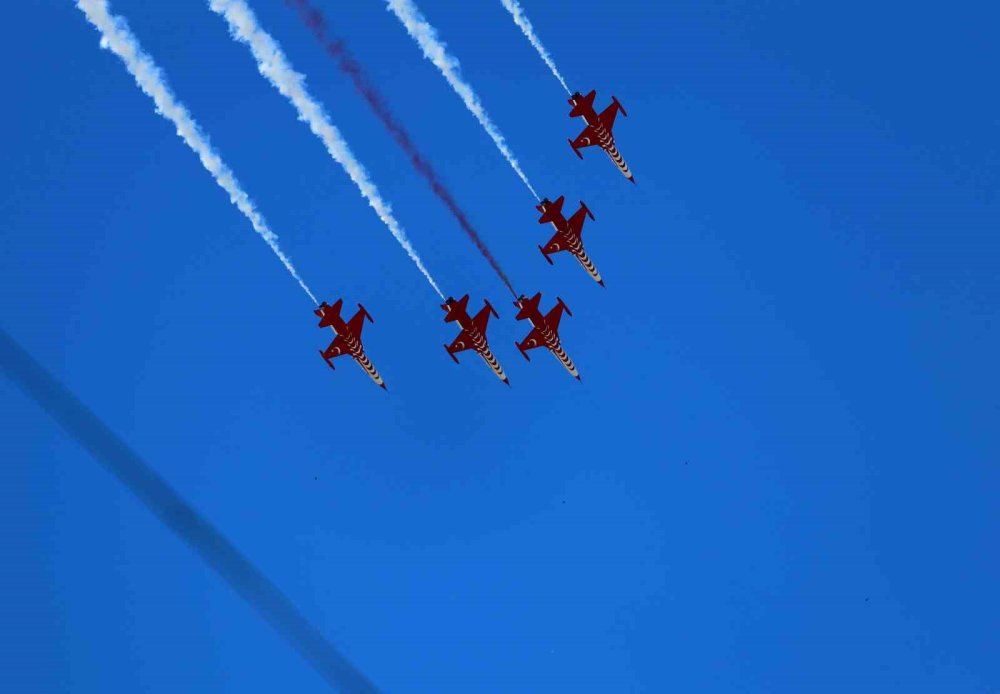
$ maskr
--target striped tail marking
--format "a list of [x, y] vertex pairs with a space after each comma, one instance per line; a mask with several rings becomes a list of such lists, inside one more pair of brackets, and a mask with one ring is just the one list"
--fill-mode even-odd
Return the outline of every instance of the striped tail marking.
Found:
[[581, 248], [579, 251], [574, 253], [581, 265], [590, 275], [593, 279], [599, 283], [603, 283], [601, 276], [592, 262], [587, 255], [585, 251]]
[[610, 133], [602, 123], [594, 127], [594, 131], [600, 145], [623, 174], [625, 177], [634, 182], [633, 176], [622, 156], [616, 147]]
[[501, 366], [488, 347], [479, 352], [480, 355], [487, 364], [500, 379], [505, 382], [509, 382]]
[[593, 263], [589, 258], [585, 251], [582, 243], [579, 237], [575, 236], [570, 236], [563, 239], [566, 245], [567, 250], [575, 256], [582, 266], [594, 280], [603, 286], [603, 281], [600, 274]]
[[580, 378], [578, 371], [572, 361], [562, 348], [559, 343], [549, 347], [552, 352], [569, 372], [574, 377], [578, 379]]
[[603, 145], [604, 150], [626, 178], [632, 180], [633, 176], [630, 171], [628, 166], [612, 141], [606, 145]]
[[372, 363], [364, 353], [360, 353], [354, 357], [358, 364], [362, 367], [375, 383], [381, 387], [385, 387], [384, 381]]
[[580, 380], [580, 376], [574, 364], [562, 348], [559, 340], [557, 334], [550, 329], [546, 323], [540, 329], [542, 338], [546, 346], [559, 360], [572, 376]]

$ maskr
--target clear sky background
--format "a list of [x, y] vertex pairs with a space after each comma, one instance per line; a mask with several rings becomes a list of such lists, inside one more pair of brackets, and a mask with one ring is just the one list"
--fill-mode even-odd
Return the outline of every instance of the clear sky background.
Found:
[[[550, 268], [535, 248], [548, 238], [526, 190], [464, 107], [380, 0], [317, 0], [490, 244], [519, 291], [562, 297], [573, 310], [560, 332], [584, 379], [578, 384], [545, 352], [525, 363], [512, 344], [526, 334], [503, 287], [297, 17], [279, 0], [251, 3], [363, 161], [445, 292], [490, 298], [501, 315], [488, 336], [513, 385], [506, 389], [473, 354], [455, 367], [440, 345], [454, 337], [434, 294], [337, 165], [201, 0], [113, 2], [271, 223], [307, 282], [326, 300], [363, 301], [377, 322], [365, 329], [367, 351], [390, 385], [385, 394], [349, 361], [331, 373], [316, 354], [333, 335], [317, 329], [309, 301], [86, 22], [69, 0], [40, 0], [7, 6], [0, 50], [8, 96], [0, 113], [0, 298], [3, 325], [257, 563], [363, 671], [387, 692], [986, 692], [1000, 689], [998, 515], [1000, 107], [996, 86], [998, 8], [992, 3], [638, 2], [524, 0], [525, 9], [572, 87], [619, 97], [630, 115], [616, 124], [617, 141], [639, 184], [633, 188], [598, 150], [578, 161], [565, 141], [579, 132], [560, 87], [497, 1], [422, 0], [420, 6], [451, 47], [540, 194], [585, 200], [597, 217], [584, 230], [589, 252], [608, 283], [602, 290], [565, 254]], [[325, 692], [325, 683], [212, 572], [6, 380], [0, 383], [1, 672], [11, 692]]]

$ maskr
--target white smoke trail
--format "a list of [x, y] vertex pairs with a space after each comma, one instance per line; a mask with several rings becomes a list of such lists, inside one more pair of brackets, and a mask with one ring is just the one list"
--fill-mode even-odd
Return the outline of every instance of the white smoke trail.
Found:
[[458, 61], [448, 53], [446, 45], [438, 38], [436, 31], [427, 21], [419, 10], [411, 0], [387, 0], [388, 7], [402, 23], [410, 35], [420, 46], [425, 57], [433, 63], [442, 73], [446, 80], [481, 124], [514, 170], [535, 197], [540, 199], [498, 129], [489, 117], [474, 90], [462, 78]]
[[295, 71], [274, 39], [260, 27], [254, 14], [243, 0], [209, 0], [210, 9], [226, 19], [232, 36], [250, 48], [257, 63], [260, 73], [294, 105], [301, 120], [308, 124], [312, 132], [320, 138], [331, 157], [341, 165], [366, 199], [436, 292], [444, 299], [443, 294], [393, 215], [390, 206], [382, 199], [376, 186], [371, 181], [366, 170], [356, 158], [339, 131], [330, 121], [323, 108], [307, 91], [303, 76]]
[[230, 199], [251, 223], [256, 232], [263, 238], [314, 303], [319, 303], [288, 258], [279, 247], [277, 235], [271, 231], [266, 222], [231, 171], [212, 147], [208, 139], [186, 109], [172, 93], [162, 72], [149, 55], [145, 53], [123, 18], [111, 14], [107, 0], [76, 0], [76, 5], [101, 35], [100, 47], [110, 50], [121, 59], [141, 90], [153, 99], [157, 113], [172, 122], [179, 137], [198, 155], [203, 166], [229, 195]]
[[536, 49], [540, 56], [563, 87], [567, 94], [572, 94], [564, 79], [556, 67], [551, 57], [535, 33], [533, 27], [527, 18], [517, 0], [501, 0], [502, 4], [509, 12], [512, 16], [515, 22], [521, 29], [530, 42]]

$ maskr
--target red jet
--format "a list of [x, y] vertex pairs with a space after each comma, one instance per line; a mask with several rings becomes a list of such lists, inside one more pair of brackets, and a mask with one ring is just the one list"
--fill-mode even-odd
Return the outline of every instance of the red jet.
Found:
[[455, 362], [459, 363], [455, 354], [470, 349], [476, 351], [499, 378], [506, 384], [511, 385], [501, 366], [490, 350], [485, 334], [490, 314], [498, 318], [497, 314], [488, 301], [484, 301], [485, 305], [475, 317], [470, 318], [467, 309], [469, 298], [468, 294], [456, 301], [451, 296], [440, 307], [448, 313], [444, 319], [446, 323], [457, 321], [462, 330], [451, 345], [444, 345], [446, 350]]
[[580, 376], [574, 364], [562, 348], [558, 334], [558, 329], [563, 311], [572, 316], [571, 312], [562, 299], [557, 297], [557, 304], [547, 315], [543, 316], [539, 309], [541, 294], [537, 293], [529, 299], [522, 295], [514, 302], [514, 306], [518, 308], [519, 312], [516, 316], [517, 320], [528, 319], [533, 327], [532, 331], [528, 334], [522, 342], [515, 344], [525, 358], [530, 361], [527, 350], [544, 347], [550, 350], [576, 380], [580, 380]]
[[564, 196], [560, 196], [554, 203], [544, 198], [536, 208], [542, 215], [539, 220], [540, 224], [551, 223], [557, 232], [544, 247], [538, 246], [541, 252], [550, 265], [554, 264], [549, 255], [561, 251], [567, 251], [574, 255], [582, 266], [599, 285], [604, 286], [604, 282], [596, 268], [587, 255], [582, 242], [581, 235], [586, 215], [593, 220], [594, 216], [582, 201], [578, 210], [567, 220], [561, 211], [565, 200]]
[[635, 180], [623, 158], [616, 148], [612, 134], [613, 127], [616, 116], [619, 111], [627, 117], [627, 113], [613, 95], [612, 102], [602, 113], [597, 114], [593, 105], [597, 92], [593, 90], [588, 94], [582, 97], [579, 92], [575, 92], [568, 102], [573, 108], [569, 115], [573, 117], [583, 117], [588, 125], [575, 140], [569, 140], [570, 145], [579, 158], [584, 158], [579, 150], [585, 147], [597, 145], [605, 151], [623, 174], [627, 178], [634, 184]]
[[329, 327], [338, 335], [327, 349], [319, 352], [330, 368], [334, 370], [333, 359], [345, 355], [350, 355], [381, 388], [386, 389], [385, 383], [365, 353], [361, 340], [361, 335], [365, 317], [373, 324], [373, 319], [364, 307], [359, 303], [359, 311], [346, 323], [340, 315], [344, 300], [338, 299], [332, 306], [324, 302], [313, 312], [321, 318], [318, 328]]

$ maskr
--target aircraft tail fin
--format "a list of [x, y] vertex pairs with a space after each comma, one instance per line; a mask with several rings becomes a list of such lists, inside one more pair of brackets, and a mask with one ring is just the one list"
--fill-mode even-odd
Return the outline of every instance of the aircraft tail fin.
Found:
[[551, 202], [543, 201], [543, 204], [536, 206], [536, 209], [542, 213], [539, 219], [540, 224], [550, 223], [562, 215], [562, 210], [565, 200], [565, 196], [559, 196], [556, 200]]
[[573, 107], [570, 113], [570, 117], [578, 117], [583, 115], [589, 110], [593, 110], [593, 104], [596, 97], [596, 91], [592, 90], [587, 95], [583, 96], [576, 94], [568, 101]]
[[529, 315], [538, 311], [541, 298], [541, 293], [536, 293], [533, 297], [529, 298], [522, 297], [519, 301], [514, 304], [519, 310], [515, 317], [516, 320], [522, 320], [528, 317]]
[[336, 318], [339, 318], [343, 304], [342, 298], [336, 301], [333, 305], [329, 305], [324, 302], [313, 312], [321, 319], [319, 325], [320, 328], [330, 327]]
[[466, 294], [460, 299], [456, 301], [450, 297], [446, 303], [441, 305], [441, 308], [447, 312], [444, 321], [445, 323], [457, 321], [461, 315], [467, 312], [467, 307], [470, 295]]

